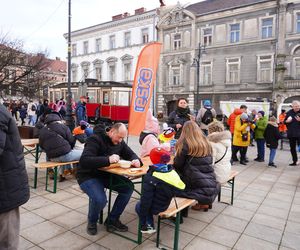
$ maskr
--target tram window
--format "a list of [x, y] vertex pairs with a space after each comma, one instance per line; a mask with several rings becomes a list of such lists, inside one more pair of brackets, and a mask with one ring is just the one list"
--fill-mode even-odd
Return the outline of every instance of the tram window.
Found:
[[92, 103], [96, 103], [96, 90], [89, 90], [87, 91], [87, 95], [89, 98], [89, 102]]
[[128, 106], [129, 104], [129, 93], [124, 91], [123, 92], [121, 91], [119, 92], [118, 93], [118, 103], [115, 105]]
[[109, 92], [105, 92], [107, 91], [103, 92], [103, 104], [109, 104]]

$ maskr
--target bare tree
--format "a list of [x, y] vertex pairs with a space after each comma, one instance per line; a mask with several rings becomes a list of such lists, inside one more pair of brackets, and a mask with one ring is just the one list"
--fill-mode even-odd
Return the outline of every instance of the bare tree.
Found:
[[47, 68], [49, 64], [49, 60], [47, 60], [46, 56], [46, 52], [42, 53], [32, 54], [25, 53], [23, 47], [23, 42], [20, 40], [12, 40], [6, 35], [2, 36], [0, 35], [0, 94], [2, 98], [5, 95], [20, 96], [30, 98], [37, 97], [39, 93], [40, 85], [44, 82], [42, 82], [45, 77], [43, 77], [43, 70]]

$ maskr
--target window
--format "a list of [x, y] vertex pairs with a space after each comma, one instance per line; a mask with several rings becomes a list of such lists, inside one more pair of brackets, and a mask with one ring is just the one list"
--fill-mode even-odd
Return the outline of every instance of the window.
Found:
[[131, 44], [131, 33], [129, 32], [125, 32], [124, 37], [124, 45], [125, 47], [129, 47]]
[[100, 52], [101, 50], [101, 38], [99, 38], [95, 40], [95, 50], [96, 52]]
[[131, 63], [128, 63], [124, 64], [124, 81], [130, 81], [131, 79]]
[[115, 35], [113, 35], [109, 37], [109, 47], [110, 49], [114, 49], [116, 47], [115, 40]]
[[300, 33], [300, 13], [298, 13], [297, 16], [297, 24], [296, 22], [297, 28], [297, 33]]
[[258, 59], [258, 81], [261, 82], [271, 82], [272, 80], [272, 71], [273, 73], [272, 66], [272, 56], [270, 55], [266, 55], [268, 56], [259, 56]]
[[175, 34], [174, 37], [174, 50], [177, 50], [181, 48], [181, 34]]
[[201, 75], [200, 84], [205, 85], [211, 85], [212, 83], [212, 63], [210, 62], [202, 62], [201, 65]]
[[107, 91], [103, 91], [103, 104], [109, 104], [110, 100], [109, 99], [109, 92]]
[[84, 41], [83, 46], [83, 54], [85, 55], [89, 53], [89, 50], [88, 52], [89, 48], [89, 44], [88, 41]]
[[72, 56], [77, 56], [77, 45], [76, 44], [72, 44]]
[[230, 27], [230, 41], [231, 43], [235, 43], [240, 41], [240, 24], [231, 24]]
[[87, 77], [88, 79], [89, 72], [88, 68], [83, 68], [83, 79], [84, 81]]
[[266, 18], [268, 19], [263, 19], [262, 22], [262, 37], [263, 39], [272, 37], [272, 32], [273, 22], [273, 18]]
[[100, 81], [102, 80], [102, 67], [101, 66], [97, 66], [95, 69], [95, 72], [96, 78], [99, 82]]
[[109, 80], [111, 81], [115, 81], [115, 65], [109, 65]]
[[295, 79], [300, 79], [300, 58], [296, 58], [295, 61]]
[[142, 28], [142, 43], [144, 44], [149, 42], [149, 33], [148, 28], [144, 28], [143, 30]]
[[232, 84], [236, 84], [239, 83], [240, 75], [240, 59], [238, 58], [235, 58], [231, 59], [227, 59], [226, 64], [226, 83]]
[[173, 74], [172, 85], [176, 86], [180, 85], [180, 68], [178, 67], [174, 68], [173, 69]]
[[212, 45], [212, 28], [207, 28], [203, 30], [203, 44], [204, 46], [208, 46]]

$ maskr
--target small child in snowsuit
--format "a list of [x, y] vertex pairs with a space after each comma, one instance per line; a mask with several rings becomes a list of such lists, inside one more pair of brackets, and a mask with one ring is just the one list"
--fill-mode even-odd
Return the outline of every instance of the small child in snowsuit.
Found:
[[181, 180], [179, 176], [175, 170], [174, 171], [171, 164], [167, 164], [170, 160], [170, 153], [163, 149], [158, 147], [151, 150], [150, 155], [151, 162], [154, 164], [150, 166], [147, 174], [145, 175], [144, 180], [141, 200], [136, 204], [136, 211], [139, 216], [141, 224], [141, 232], [147, 234], [151, 234], [156, 232], [154, 225], [153, 215], [156, 215], [163, 211], [167, 209], [172, 199], [175, 195], [175, 190], [178, 189], [182, 190], [185, 188], [185, 184]]

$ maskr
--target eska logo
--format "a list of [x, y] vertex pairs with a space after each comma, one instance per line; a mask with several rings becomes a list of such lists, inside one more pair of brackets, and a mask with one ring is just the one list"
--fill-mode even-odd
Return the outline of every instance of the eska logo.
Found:
[[150, 94], [151, 85], [152, 81], [153, 73], [151, 69], [143, 68], [141, 68], [139, 74], [138, 81], [138, 85], [136, 91], [136, 96], [134, 104], [134, 110], [137, 112], [144, 112], [146, 105], [147, 105]]

